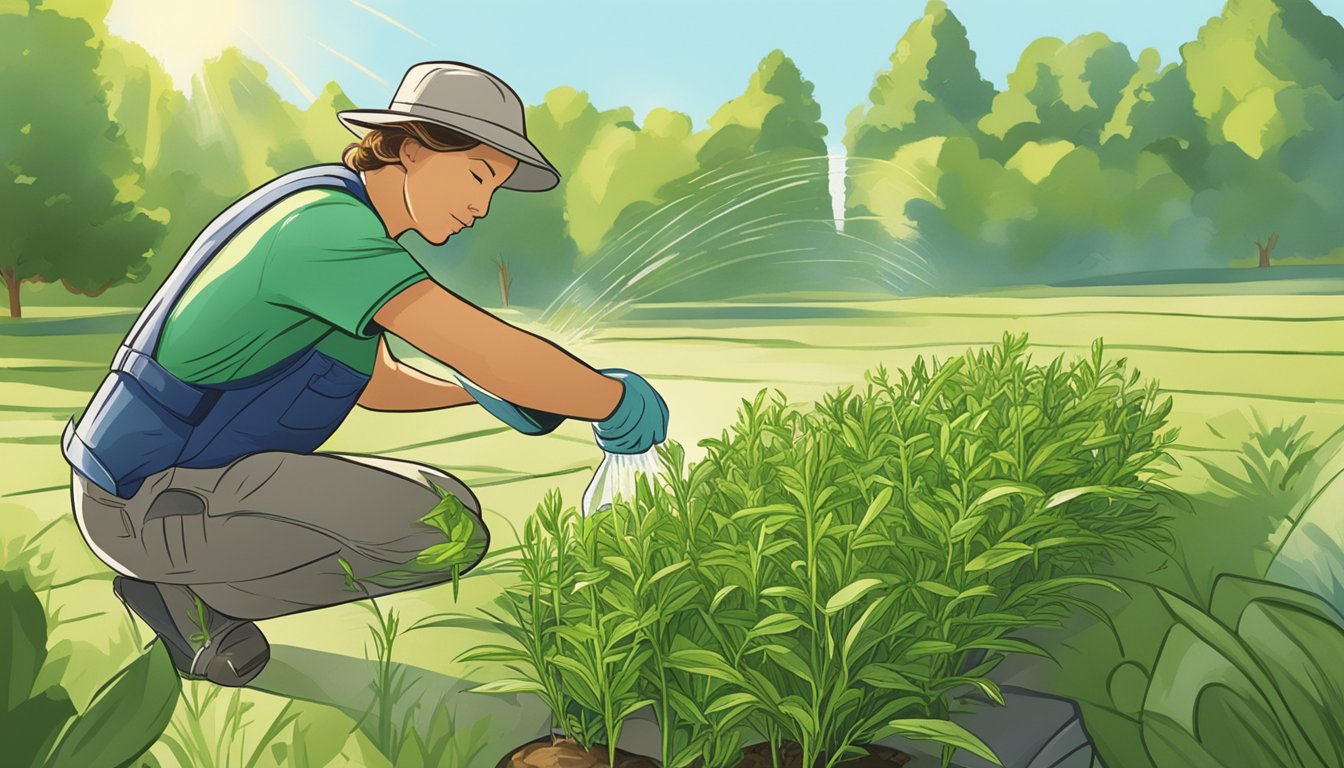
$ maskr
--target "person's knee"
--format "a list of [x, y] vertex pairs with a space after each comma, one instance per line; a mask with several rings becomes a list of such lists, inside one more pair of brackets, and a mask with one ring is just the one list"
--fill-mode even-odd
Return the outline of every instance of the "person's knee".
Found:
[[444, 471], [425, 465], [416, 465], [426, 487], [436, 486], [444, 492], [453, 494], [466, 506], [479, 516], [482, 512], [479, 500], [468, 486], [458, 478]]

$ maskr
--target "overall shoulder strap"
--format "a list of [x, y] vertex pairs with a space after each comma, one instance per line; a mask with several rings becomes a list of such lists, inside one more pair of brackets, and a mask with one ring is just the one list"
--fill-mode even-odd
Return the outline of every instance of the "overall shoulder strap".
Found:
[[301, 190], [316, 187], [331, 187], [345, 190], [372, 208], [360, 176], [342, 164], [323, 164], [303, 168], [283, 175], [252, 191], [231, 205], [215, 218], [197, 237], [143, 310], [113, 359], [111, 370], [123, 370], [137, 354], [151, 357], [156, 349], [167, 317], [181, 295], [217, 252], [245, 226], [282, 199]]

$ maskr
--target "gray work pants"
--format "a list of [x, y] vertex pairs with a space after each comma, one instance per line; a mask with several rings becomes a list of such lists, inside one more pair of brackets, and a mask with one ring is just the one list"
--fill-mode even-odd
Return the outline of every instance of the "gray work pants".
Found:
[[[431, 482], [455, 496], [468, 509], [470, 524], [463, 555], [455, 557], [460, 575], [480, 561], [489, 546], [489, 532], [482, 521], [479, 501], [466, 485], [448, 473], [419, 463], [363, 455], [269, 451], [245, 456], [224, 467], [208, 469], [169, 468], [148, 477], [131, 500], [119, 499], [72, 471], [72, 504], [80, 532], [96, 555], [115, 571], [141, 580], [189, 585], [202, 601], [222, 614], [241, 619], [264, 619], [453, 580], [452, 568], [434, 570], [435, 556], [454, 544], [441, 527], [422, 522], [422, 517], [443, 506]], [[352, 585], [342, 560], [358, 580]]]

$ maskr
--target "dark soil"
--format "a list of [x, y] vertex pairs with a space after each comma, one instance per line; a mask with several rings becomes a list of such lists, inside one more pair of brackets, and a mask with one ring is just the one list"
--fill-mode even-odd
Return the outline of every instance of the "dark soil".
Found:
[[[550, 736], [544, 736], [520, 747], [511, 754], [506, 756], [497, 764], [496, 768], [610, 768], [606, 745], [597, 745], [591, 750], [584, 750], [575, 740], [564, 738], [553, 741]], [[660, 761], [617, 749], [617, 768], [660, 768]]]
[[[520, 747], [497, 764], [496, 768], [609, 768], [606, 747], [600, 744], [591, 750], [583, 750], [575, 740], [562, 738], [554, 741], [547, 735]], [[840, 763], [840, 768], [900, 768], [913, 760], [911, 756], [893, 749], [878, 745], [868, 745], [870, 755]], [[769, 743], [762, 742], [744, 748], [744, 758], [736, 768], [773, 768]], [[617, 749], [617, 768], [661, 768], [661, 761]], [[801, 749], [796, 743], [786, 741], [781, 744], [780, 753], [782, 768], [802, 768]], [[825, 762], [817, 762], [818, 768]]]

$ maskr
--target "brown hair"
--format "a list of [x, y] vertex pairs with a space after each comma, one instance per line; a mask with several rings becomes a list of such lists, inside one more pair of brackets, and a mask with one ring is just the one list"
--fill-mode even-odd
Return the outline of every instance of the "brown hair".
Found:
[[482, 144], [479, 140], [443, 126], [419, 121], [406, 121], [372, 128], [358, 142], [348, 145], [341, 155], [343, 164], [355, 171], [369, 171], [388, 165], [399, 163], [399, 151], [403, 142], [412, 138], [427, 148], [437, 152], [467, 150]]

